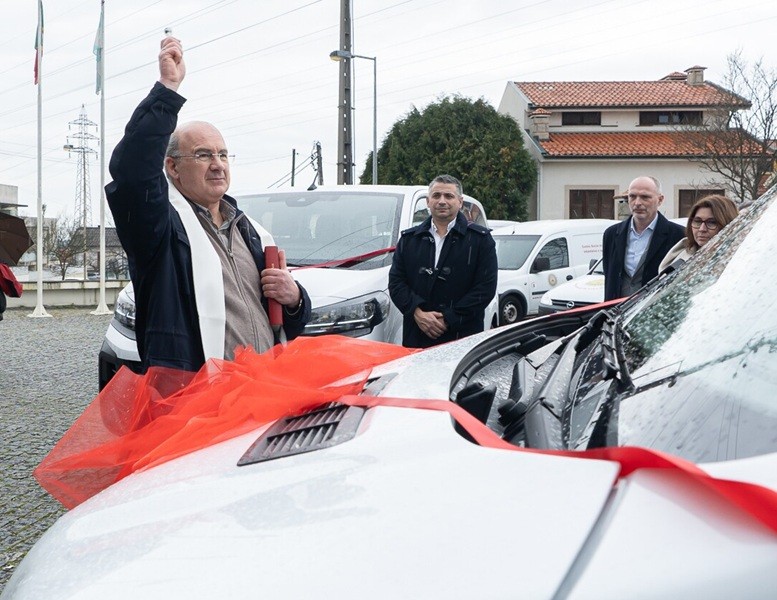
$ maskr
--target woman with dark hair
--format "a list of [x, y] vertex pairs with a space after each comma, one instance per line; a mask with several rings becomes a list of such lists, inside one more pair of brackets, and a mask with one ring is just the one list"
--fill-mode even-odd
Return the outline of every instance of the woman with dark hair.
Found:
[[659, 267], [659, 273], [665, 269], [677, 260], [687, 261], [699, 248], [705, 244], [737, 216], [738, 212], [735, 204], [726, 197], [719, 195], [709, 195], [698, 200], [691, 209], [686, 226], [686, 236], [675, 244], [667, 253]]

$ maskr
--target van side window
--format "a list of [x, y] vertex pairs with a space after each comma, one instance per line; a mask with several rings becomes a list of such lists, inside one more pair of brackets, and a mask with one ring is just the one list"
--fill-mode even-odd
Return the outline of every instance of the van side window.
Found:
[[[486, 218], [479, 206], [469, 201], [465, 200], [462, 207], [462, 211], [469, 222], [473, 222], [483, 226], [487, 226]], [[412, 225], [414, 226], [423, 222], [430, 214], [427, 204], [427, 197], [424, 196], [417, 199], [413, 211], [413, 216]]]
[[416, 203], [413, 209], [413, 214], [412, 225], [414, 226], [419, 224], [423, 222], [430, 214], [429, 210], [427, 206], [427, 198], [428, 197], [424, 196], [417, 199]]
[[569, 267], [569, 255], [567, 242], [566, 238], [558, 238], [547, 243], [538, 253], [537, 258], [547, 258], [549, 263], [549, 269], [555, 269]]

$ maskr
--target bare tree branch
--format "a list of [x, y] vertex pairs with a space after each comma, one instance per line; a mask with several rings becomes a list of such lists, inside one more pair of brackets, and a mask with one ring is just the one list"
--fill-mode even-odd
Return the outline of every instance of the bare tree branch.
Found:
[[[700, 163], [709, 171], [724, 177], [740, 202], [753, 201], [774, 183], [774, 165], [777, 158], [777, 72], [765, 67], [762, 59], [750, 64], [744, 59], [740, 50], [728, 56], [728, 68], [721, 91], [731, 97], [731, 102], [715, 111], [707, 111], [704, 127], [683, 126], [684, 138], [700, 155], [692, 160]], [[742, 108], [742, 99], [746, 99], [751, 105], [747, 108]]]

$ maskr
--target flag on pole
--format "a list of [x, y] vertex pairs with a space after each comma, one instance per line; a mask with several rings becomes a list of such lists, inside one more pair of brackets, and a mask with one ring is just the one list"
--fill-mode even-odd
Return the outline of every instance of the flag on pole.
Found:
[[93, 52], [96, 57], [96, 86], [95, 93], [99, 95], [102, 90], [103, 82], [103, 63], [102, 59], [104, 39], [104, 0], [101, 0], [101, 7], [100, 18], [96, 36], [93, 48]]
[[35, 49], [36, 53], [34, 67], [34, 83], [36, 86], [39, 82], [39, 76], [40, 64], [42, 60], [43, 46], [43, 9], [42, 0], [38, 0], [38, 23], [36, 31]]

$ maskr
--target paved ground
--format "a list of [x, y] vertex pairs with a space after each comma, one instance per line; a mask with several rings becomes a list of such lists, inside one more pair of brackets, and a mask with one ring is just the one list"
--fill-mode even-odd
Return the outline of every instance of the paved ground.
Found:
[[0, 324], [0, 592], [8, 580], [13, 570], [36, 540], [65, 510], [40, 488], [32, 476], [32, 471], [97, 393], [97, 357], [110, 317], [89, 315], [90, 309], [47, 309], [53, 318], [29, 318], [30, 309], [7, 310]]

